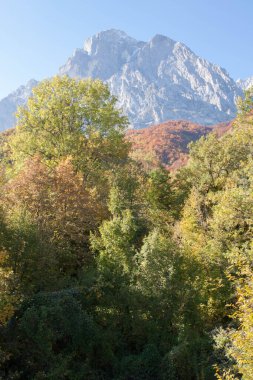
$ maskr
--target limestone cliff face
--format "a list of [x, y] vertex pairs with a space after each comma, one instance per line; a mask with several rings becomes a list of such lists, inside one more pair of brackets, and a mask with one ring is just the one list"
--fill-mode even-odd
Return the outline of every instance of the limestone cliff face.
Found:
[[60, 70], [61, 75], [66, 74], [72, 77], [85, 77], [100, 78], [108, 83], [113, 94], [118, 97], [120, 106], [128, 116], [131, 124], [135, 128], [141, 128], [168, 120], [175, 119], [185, 119], [207, 125], [232, 119], [235, 115], [236, 110], [235, 103], [236, 97], [242, 95], [242, 91], [224, 69], [197, 56], [186, 45], [161, 35], [157, 35], [148, 42], [138, 41], [128, 36], [123, 32], [115, 30], [109, 30], [98, 34], [85, 41], [84, 48], [76, 50], [73, 55]]
[[[138, 41], [121, 31], [112, 29], [96, 34], [85, 41], [83, 48], [75, 50], [73, 54], [60, 69], [58, 74], [79, 78], [100, 78], [108, 84], [113, 94], [117, 96], [119, 105], [128, 117], [132, 127], [136, 129], [146, 127], [169, 120], [187, 120], [205, 125], [210, 125], [230, 120], [234, 118], [236, 111], [235, 99], [243, 94], [242, 89], [246, 87], [245, 81], [235, 82], [224, 69], [197, 56], [186, 45], [161, 35], [156, 35], [148, 42]], [[31, 93], [31, 89], [37, 82], [32, 80], [26, 86], [22, 86], [16, 91], [0, 101], [0, 131], [12, 127], [15, 123], [14, 113], [18, 105], [24, 104]]]

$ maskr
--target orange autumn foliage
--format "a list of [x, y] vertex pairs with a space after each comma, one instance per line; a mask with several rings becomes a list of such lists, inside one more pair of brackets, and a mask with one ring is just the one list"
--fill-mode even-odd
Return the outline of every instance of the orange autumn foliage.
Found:
[[156, 167], [160, 164], [162, 164], [170, 170], [174, 171], [183, 166], [187, 163], [189, 150], [188, 148], [188, 144], [193, 141], [197, 141], [200, 137], [214, 131], [220, 137], [231, 127], [231, 123], [222, 123], [212, 126], [205, 126], [187, 121], [179, 120], [169, 120], [169, 121], [143, 129], [135, 130], [128, 130], [126, 136], [128, 141], [132, 142], [131, 155], [134, 159], [142, 162], [149, 167]]
[[63, 160], [54, 168], [49, 168], [41, 159], [38, 155], [26, 162], [24, 169], [13, 179], [5, 186], [5, 207], [12, 209], [17, 208], [21, 208], [28, 212], [33, 222], [43, 231], [47, 231], [52, 238], [75, 243], [81, 246], [87, 242], [89, 235], [89, 231], [94, 229], [100, 222], [106, 212], [103, 206], [100, 206], [96, 189], [87, 189], [81, 174], [76, 172], [69, 158]]

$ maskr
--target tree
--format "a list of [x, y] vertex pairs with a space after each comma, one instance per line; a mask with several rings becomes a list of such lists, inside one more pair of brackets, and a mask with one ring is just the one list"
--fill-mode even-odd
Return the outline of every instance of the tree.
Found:
[[233, 316], [238, 325], [237, 329], [230, 331], [229, 336], [231, 340], [231, 347], [229, 353], [236, 361], [239, 374], [242, 374], [244, 380], [249, 380], [252, 378], [253, 368], [253, 347], [252, 349], [253, 334], [253, 274], [249, 269], [247, 279], [241, 286], [237, 288], [237, 309]]
[[14, 271], [17, 279], [21, 281], [23, 290], [34, 289], [46, 290], [51, 289], [50, 280], [54, 276], [53, 284], [57, 284], [57, 277], [76, 276], [80, 269], [87, 266], [92, 259], [89, 247], [89, 239], [90, 231], [94, 231], [102, 221], [106, 213], [106, 207], [99, 204], [96, 192], [86, 187], [82, 174], [75, 171], [70, 159], [65, 159], [53, 168], [48, 167], [39, 156], [35, 156], [24, 164], [23, 169], [3, 187], [2, 206], [4, 210], [9, 232], [5, 235], [9, 264]]
[[[153, 332], [152, 340], [159, 346], [163, 348], [171, 348], [170, 345], [174, 338], [176, 330], [180, 324], [180, 318], [179, 311], [184, 303], [187, 292], [185, 288], [185, 280], [183, 268], [184, 266], [181, 253], [179, 249], [174, 243], [171, 237], [155, 228], [144, 238], [142, 246], [136, 257], [137, 266], [136, 271], [136, 286], [142, 297], [142, 311], [145, 316], [146, 322], [152, 326]], [[177, 323], [174, 322], [177, 318]]]
[[70, 156], [76, 169], [80, 170], [88, 175], [87, 169], [91, 170], [95, 168], [106, 169], [111, 165], [126, 159], [128, 151], [129, 144], [124, 141], [124, 132], [127, 125], [127, 120], [116, 107], [116, 98], [110, 94], [108, 87], [99, 80], [83, 80], [77, 81], [66, 76], [62, 77], [57, 76], [49, 80], [44, 80], [33, 90], [33, 94], [29, 99], [27, 105], [19, 108], [17, 115], [18, 120], [15, 134], [11, 140], [10, 145], [13, 153], [12, 157], [15, 162], [20, 165], [29, 157], [39, 154], [47, 164], [54, 165], [64, 158]]
[[114, 216], [111, 220], [105, 221], [102, 224], [99, 228], [99, 235], [91, 235], [91, 242], [93, 249], [99, 253], [97, 260], [99, 270], [108, 281], [111, 282], [119, 277], [123, 277], [130, 274], [132, 269], [133, 269], [135, 249], [134, 242], [136, 231], [135, 221], [130, 210], [123, 210], [121, 216]]
[[[87, 301], [83, 296], [81, 292], [75, 289], [69, 289], [56, 292], [37, 294], [33, 297], [23, 302], [19, 310], [16, 312], [15, 317], [10, 325], [6, 327], [6, 343], [9, 353], [5, 367], [5, 371], [1, 373], [1, 377], [7, 379], [65, 379], [75, 379], [79, 380], [92, 377], [95, 370], [91, 368], [93, 355], [94, 346], [98, 343], [98, 339], [96, 325], [92, 317], [87, 310]], [[18, 375], [15, 373], [17, 368], [20, 370]]]
[[[108, 174], [113, 168], [124, 164], [127, 160], [129, 145], [124, 139], [124, 132], [127, 125], [127, 120], [116, 107], [116, 98], [111, 95], [107, 86], [100, 81], [86, 80], [76, 81], [65, 76], [43, 81], [35, 88], [27, 105], [19, 108], [17, 129], [10, 135], [9, 144], [11, 149], [12, 167], [8, 174], [8, 182], [4, 178], [2, 204], [5, 211], [8, 228], [8, 259], [11, 266], [15, 266], [15, 274], [17, 281], [21, 280], [23, 290], [51, 290], [50, 279], [55, 278], [57, 286], [59, 273], [61, 277], [76, 276], [78, 272], [91, 258], [89, 247], [89, 235], [108, 214], [106, 199], [108, 195]], [[15, 239], [10, 240], [11, 230]]]

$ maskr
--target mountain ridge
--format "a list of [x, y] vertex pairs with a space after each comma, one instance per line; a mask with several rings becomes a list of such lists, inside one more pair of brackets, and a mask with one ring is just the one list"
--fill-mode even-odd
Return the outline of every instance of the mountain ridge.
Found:
[[[247, 85], [245, 81], [240, 80], [236, 82], [231, 78], [225, 69], [198, 56], [186, 45], [158, 33], [149, 42], [139, 41], [129, 36], [125, 32], [115, 29], [111, 29], [96, 34], [85, 40], [83, 48], [75, 49], [72, 55], [60, 68], [58, 74], [79, 78], [99, 78], [107, 83], [111, 91], [118, 99], [118, 104], [129, 118], [131, 127], [137, 129], [160, 123], [169, 120], [187, 120], [205, 125], [215, 124], [233, 119], [236, 112], [236, 97], [244, 95], [242, 90]], [[25, 104], [27, 97], [31, 95], [32, 87], [28, 82], [28, 86], [22, 86], [16, 91], [0, 101], [0, 131], [14, 126], [15, 119], [13, 115], [18, 105]]]

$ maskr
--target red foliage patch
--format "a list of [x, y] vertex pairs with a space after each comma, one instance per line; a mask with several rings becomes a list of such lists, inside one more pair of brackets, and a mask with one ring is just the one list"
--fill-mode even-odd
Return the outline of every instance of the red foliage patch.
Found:
[[161, 124], [138, 130], [127, 130], [127, 138], [132, 144], [132, 156], [142, 161], [148, 160], [154, 163], [154, 165], [158, 162], [163, 164], [171, 170], [176, 170], [187, 162], [188, 152], [188, 145], [190, 142], [198, 140], [201, 136], [205, 135], [213, 131], [217, 132], [219, 136], [223, 135], [231, 127], [231, 123], [222, 123], [212, 126], [205, 126], [187, 121], [179, 120], [171, 120]]

